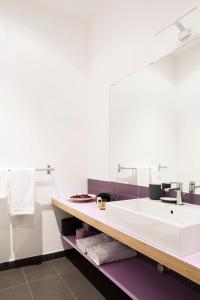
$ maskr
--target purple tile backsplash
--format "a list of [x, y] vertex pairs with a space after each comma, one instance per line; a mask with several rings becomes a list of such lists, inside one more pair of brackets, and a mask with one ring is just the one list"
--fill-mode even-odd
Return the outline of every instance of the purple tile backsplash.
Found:
[[[149, 195], [149, 191], [148, 187], [145, 187], [127, 184], [114, 182], [105, 181], [92, 179], [88, 179], [88, 193], [97, 194], [104, 192], [107, 192], [111, 194], [113, 200], [122, 200], [140, 198], [148, 197]], [[194, 194], [184, 193], [183, 196], [183, 200], [184, 202], [193, 204], [200, 205], [200, 195], [198, 194]], [[173, 193], [169, 196], [174, 196], [174, 193], [170, 192]]]
[[138, 198], [138, 186], [134, 185], [119, 183], [117, 183], [118, 188], [117, 193], [118, 191], [118, 195], [128, 195], [135, 198]]
[[88, 186], [93, 187], [100, 189], [106, 190], [112, 192], [112, 193], [116, 193], [117, 191], [117, 183], [115, 182], [104, 181], [100, 180], [88, 179]]
[[149, 188], [147, 187], [139, 186], [138, 189], [138, 193], [139, 197], [137, 198], [142, 198], [149, 197]]
[[106, 192], [110, 193], [113, 200], [118, 200], [133, 199], [138, 198], [138, 187], [133, 185], [125, 184], [114, 182], [102, 181], [100, 180], [88, 179], [88, 193], [96, 194], [96, 195], [103, 192]]
[[94, 194], [98, 195], [98, 194], [103, 192], [107, 192], [111, 195], [112, 199], [113, 200], [117, 200], [117, 184], [114, 182], [110, 182], [98, 180], [88, 179], [88, 193]]
[[138, 198], [131, 195], [128, 195], [118, 194], [117, 200], [126, 200], [131, 199], [135, 199]]
[[198, 194], [193, 194], [185, 193], [187, 194], [183, 194], [183, 201], [189, 203], [193, 204], [200, 205], [200, 195]]

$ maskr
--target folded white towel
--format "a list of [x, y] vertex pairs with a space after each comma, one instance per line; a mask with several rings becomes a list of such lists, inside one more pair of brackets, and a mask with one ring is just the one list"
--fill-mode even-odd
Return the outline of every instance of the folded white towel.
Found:
[[103, 233], [96, 235], [76, 240], [76, 245], [85, 253], [87, 253], [87, 249], [90, 247], [101, 244], [103, 242], [107, 242], [113, 240], [112, 238]]
[[3, 199], [7, 199], [8, 197], [8, 171], [6, 170], [0, 170], [0, 200]]
[[104, 263], [112, 262], [120, 260], [127, 259], [133, 257], [137, 255], [136, 251], [124, 245], [118, 241], [112, 241], [108, 242], [103, 242], [103, 243], [96, 246], [91, 247], [87, 249], [87, 254], [92, 261], [94, 261], [96, 265], [101, 265]]
[[35, 186], [34, 169], [19, 169], [15, 170], [12, 170], [10, 174], [10, 212], [11, 216], [18, 215], [25, 215], [32, 214], [34, 213], [35, 193]]

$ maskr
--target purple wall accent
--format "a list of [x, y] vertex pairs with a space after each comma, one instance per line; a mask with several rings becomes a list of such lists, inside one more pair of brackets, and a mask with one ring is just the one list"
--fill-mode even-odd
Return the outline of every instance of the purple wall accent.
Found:
[[113, 200], [117, 200], [117, 191], [118, 187], [116, 182], [101, 181], [101, 180], [88, 179], [88, 193], [94, 194], [98, 195], [97, 194], [104, 192], [107, 192], [112, 195], [111, 196]]
[[101, 180], [88, 179], [88, 193], [97, 194], [104, 192], [107, 192], [111, 194], [113, 200], [132, 199], [138, 198], [138, 186], [131, 185], [114, 182], [103, 181]]
[[119, 183], [117, 183], [118, 189], [118, 198], [117, 198], [118, 200], [125, 199], [129, 199], [138, 198], [138, 186], [134, 185]]
[[193, 204], [200, 205], [200, 195], [198, 194], [193, 194], [185, 193], [187, 194], [183, 194], [183, 201], [189, 203]]
[[[145, 187], [127, 184], [114, 182], [105, 181], [92, 179], [88, 179], [88, 193], [97, 194], [104, 192], [107, 192], [111, 194], [113, 200], [122, 200], [140, 198], [148, 197], [149, 195], [149, 188]], [[192, 194], [186, 193], [184, 194], [183, 195], [183, 200], [184, 202], [193, 204], [200, 205], [200, 195], [198, 194]], [[177, 193], [173, 192], [169, 192], [169, 196], [175, 197]]]
[[149, 188], [147, 187], [139, 186], [138, 188], [139, 190], [138, 195], [139, 193], [139, 197], [137, 198], [142, 198], [149, 197]]

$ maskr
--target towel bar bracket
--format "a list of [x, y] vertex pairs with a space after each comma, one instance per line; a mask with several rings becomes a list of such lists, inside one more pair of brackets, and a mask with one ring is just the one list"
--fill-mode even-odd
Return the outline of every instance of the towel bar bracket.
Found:
[[52, 165], [47, 165], [47, 167], [46, 168], [36, 169], [36, 171], [41, 172], [46, 171], [47, 173], [47, 175], [49, 175], [54, 171], [56, 170], [52, 167], [50, 166]]

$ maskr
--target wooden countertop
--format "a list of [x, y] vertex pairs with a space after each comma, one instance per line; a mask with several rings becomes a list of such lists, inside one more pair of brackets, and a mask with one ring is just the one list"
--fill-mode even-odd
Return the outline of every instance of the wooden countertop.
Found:
[[79, 203], [75, 203], [63, 198], [57, 199], [52, 199], [52, 204], [57, 207], [69, 214], [74, 216], [112, 237], [115, 239], [120, 241], [130, 247], [149, 257], [172, 270], [180, 274], [196, 283], [200, 285], [200, 252], [193, 254], [189, 256], [182, 257], [178, 257], [160, 248], [124, 231], [113, 226], [106, 217], [106, 212], [98, 209], [95, 202]]

